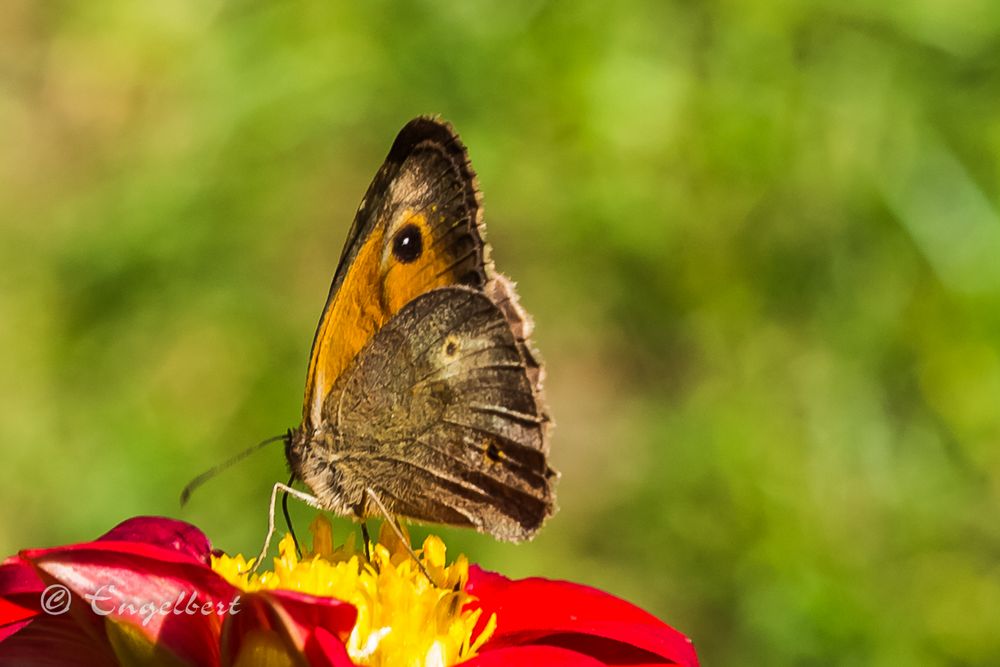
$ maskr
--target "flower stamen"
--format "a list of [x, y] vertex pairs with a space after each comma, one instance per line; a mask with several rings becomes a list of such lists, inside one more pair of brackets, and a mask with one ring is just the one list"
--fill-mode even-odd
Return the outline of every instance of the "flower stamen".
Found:
[[371, 545], [371, 563], [355, 548], [353, 532], [339, 548], [334, 545], [331, 523], [321, 514], [311, 523], [312, 549], [298, 559], [291, 535], [286, 535], [279, 544], [279, 556], [273, 559], [273, 570], [250, 573], [243, 555], [212, 557], [212, 567], [232, 584], [246, 591], [282, 589], [343, 600], [354, 605], [358, 612], [356, 624], [346, 642], [347, 653], [355, 663], [363, 665], [455, 665], [475, 655], [496, 630], [496, 615], [492, 614], [480, 632], [473, 634], [482, 613], [480, 609], [465, 610], [473, 597], [464, 591], [468, 578], [468, 560], [461, 555], [448, 565], [445, 543], [437, 536], [428, 536], [419, 550], [413, 551], [404, 530], [383, 523], [378, 542]]

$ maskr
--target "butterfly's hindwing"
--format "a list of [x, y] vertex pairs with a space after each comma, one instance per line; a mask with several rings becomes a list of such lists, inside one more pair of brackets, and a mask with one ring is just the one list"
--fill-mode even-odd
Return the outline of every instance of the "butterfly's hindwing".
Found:
[[384, 326], [345, 370], [329, 394], [323, 408], [323, 429], [327, 430], [310, 449], [311, 462], [303, 465], [306, 482], [322, 500], [325, 492], [342, 497], [331, 499], [331, 505], [364, 507], [364, 488], [374, 489], [392, 513], [419, 520], [470, 526], [514, 542], [530, 537], [554, 510], [551, 487], [554, 476], [545, 458], [547, 419], [519, 343], [503, 310], [482, 292], [458, 286], [433, 290], [414, 299]]

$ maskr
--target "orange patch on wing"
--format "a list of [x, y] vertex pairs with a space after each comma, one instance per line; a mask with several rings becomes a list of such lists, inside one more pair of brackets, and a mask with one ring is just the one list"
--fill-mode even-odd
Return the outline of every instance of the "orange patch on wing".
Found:
[[319, 424], [323, 401], [344, 369], [388, 318], [377, 296], [383, 242], [381, 229], [376, 229], [359, 250], [349, 268], [341, 285], [328, 307], [321, 323], [309, 367], [304, 406], [304, 420], [311, 424]]
[[[452, 267], [454, 259], [431, 234], [432, 226], [425, 214], [406, 211], [398, 229], [408, 224], [416, 225], [421, 231], [422, 251], [419, 257], [408, 263], [401, 262], [385, 250], [384, 229], [380, 226], [375, 228], [359, 250], [350, 266], [340, 287], [329, 305], [321, 323], [309, 367], [304, 404], [304, 420], [313, 426], [320, 423], [323, 402], [344, 369], [389, 319], [414, 298], [434, 288], [457, 284], [457, 278]], [[435, 213], [431, 218], [440, 224], [446, 221]]]

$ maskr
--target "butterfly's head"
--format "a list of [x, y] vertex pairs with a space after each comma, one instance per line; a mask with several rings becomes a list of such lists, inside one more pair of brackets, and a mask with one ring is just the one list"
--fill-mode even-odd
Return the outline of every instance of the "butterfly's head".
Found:
[[300, 472], [305, 457], [310, 439], [310, 432], [313, 430], [304, 424], [297, 428], [288, 430], [284, 437], [285, 453], [286, 459], [291, 470], [297, 477], [301, 478]]
[[355, 508], [363, 499], [364, 485], [356, 475], [346, 478], [339, 464], [340, 457], [335, 451], [335, 435], [328, 427], [322, 426], [316, 430], [303, 426], [289, 432], [285, 450], [289, 468], [294, 477], [306, 485], [324, 508], [345, 516], [356, 514]]

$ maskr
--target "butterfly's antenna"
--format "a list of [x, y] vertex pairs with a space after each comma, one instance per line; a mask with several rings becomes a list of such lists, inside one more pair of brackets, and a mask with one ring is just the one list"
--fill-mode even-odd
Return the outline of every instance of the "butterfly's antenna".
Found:
[[291, 431], [283, 435], [271, 437], [241, 452], [223, 463], [219, 464], [200, 474], [185, 486], [180, 497], [180, 503], [182, 507], [186, 504], [194, 490], [213, 477], [248, 457], [268, 445], [276, 442], [283, 441], [287, 442], [291, 436]]

